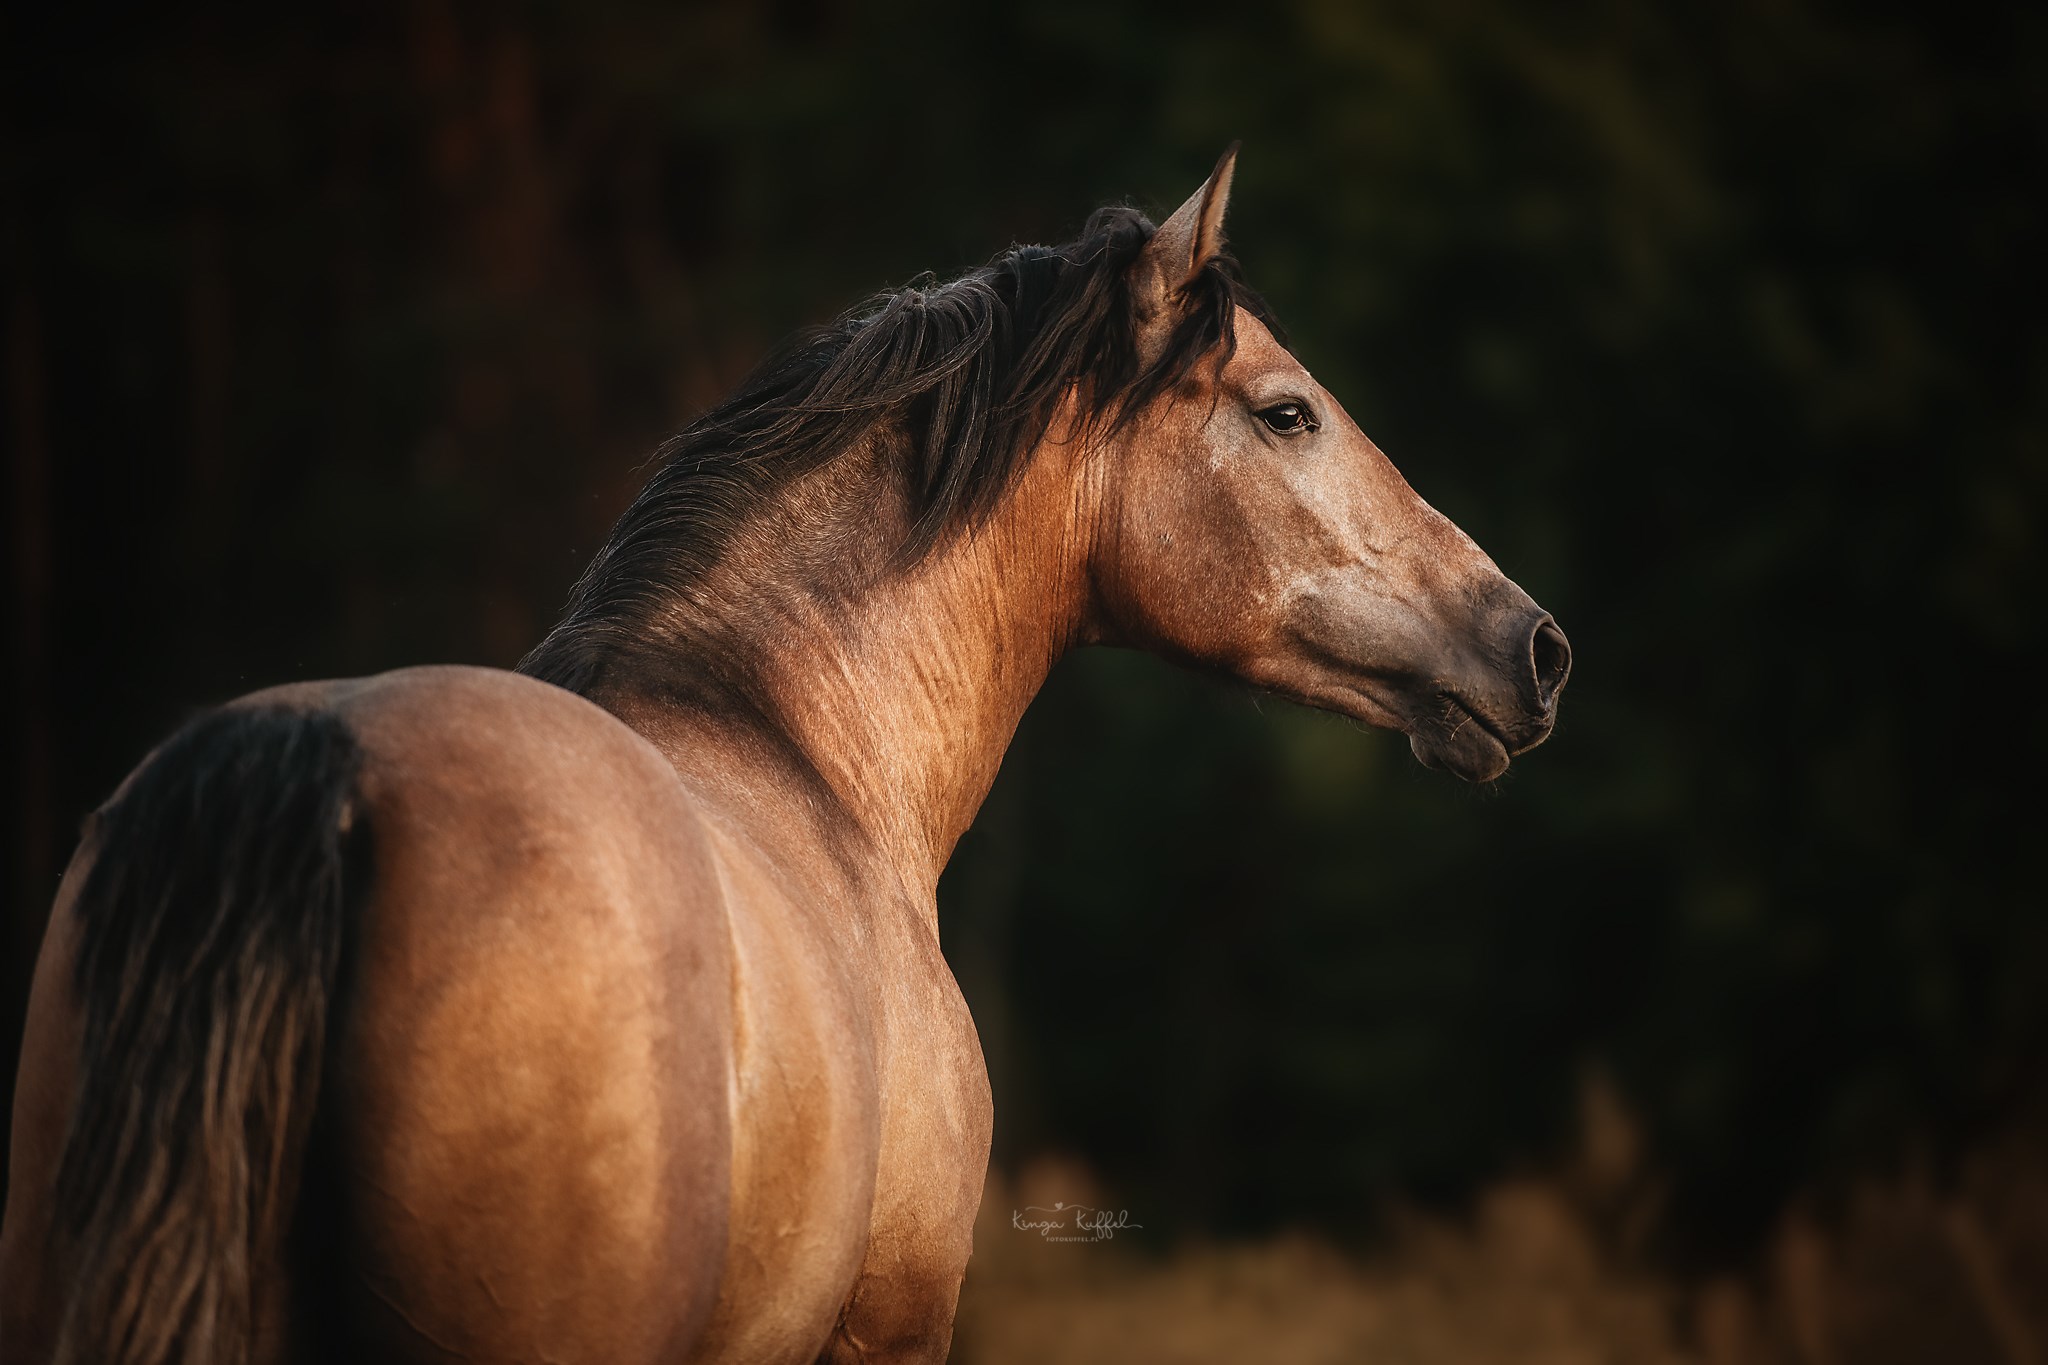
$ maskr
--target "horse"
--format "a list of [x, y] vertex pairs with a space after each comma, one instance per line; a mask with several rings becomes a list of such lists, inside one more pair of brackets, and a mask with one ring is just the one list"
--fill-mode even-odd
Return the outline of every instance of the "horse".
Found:
[[56, 897], [28, 1008], [0, 1262], [0, 1355], [7, 1365], [308, 1360], [641, 1362], [940, 1361], [947, 1353], [992, 1137], [992, 1098], [973, 1022], [939, 948], [935, 886], [1036, 690], [1072, 647], [1135, 646], [1405, 735], [1421, 762], [1482, 783], [1549, 736], [1571, 660], [1565, 635], [1462, 531], [1426, 504], [1294, 354], [1223, 244], [1236, 147], [1158, 227], [1130, 206], [1101, 208], [1065, 246], [1014, 248], [956, 279], [889, 292], [782, 347], [737, 393], [678, 434], [571, 594], [564, 616], [514, 671], [442, 666], [272, 688], [202, 714], [158, 747], [90, 820]]

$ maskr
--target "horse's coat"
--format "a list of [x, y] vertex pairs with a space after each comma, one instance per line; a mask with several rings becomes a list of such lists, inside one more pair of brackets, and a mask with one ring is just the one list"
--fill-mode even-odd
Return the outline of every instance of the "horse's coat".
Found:
[[[259, 693], [138, 768], [67, 871], [38, 970], [23, 1058], [0, 1268], [0, 1362], [285, 1359], [672, 1361], [940, 1360], [946, 1352], [990, 1142], [991, 1100], [974, 1028], [938, 946], [934, 888], [1028, 703], [1063, 651], [1097, 640], [1147, 648], [1408, 734], [1421, 759], [1484, 780], [1548, 734], [1570, 657], [1557, 627], [1403, 479], [1277, 340], [1220, 253], [1231, 157], [1156, 233], [1129, 211], [1106, 210], [1074, 248], [1018, 251], [957, 284], [901, 295], [795, 350], [683, 438], [581, 585], [566, 621], [517, 673], [437, 667]], [[331, 729], [360, 751], [314, 794], [346, 814], [315, 831], [336, 850], [299, 870], [323, 887], [343, 882], [344, 962], [328, 971], [250, 946], [298, 911], [258, 877], [164, 893], [168, 925], [191, 899], [220, 902], [216, 936], [144, 955], [134, 871], [175, 816], [233, 860], [234, 791], [183, 782], [169, 754], [268, 743], [281, 755]], [[251, 1082], [250, 1118], [171, 1133], [156, 1053], [110, 1058], [92, 1040], [125, 1035], [135, 983], [219, 969], [226, 982], [162, 1026]], [[254, 998], [307, 1007], [306, 1067], [268, 1043]], [[246, 1158], [273, 1129], [286, 1155], [270, 1166]], [[135, 1200], [91, 1200], [82, 1190], [134, 1187]], [[174, 1238], [149, 1219], [186, 1209]]]

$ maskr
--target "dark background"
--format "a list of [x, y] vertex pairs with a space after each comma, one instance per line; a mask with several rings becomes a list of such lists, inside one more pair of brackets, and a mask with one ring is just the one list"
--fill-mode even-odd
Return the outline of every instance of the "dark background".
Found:
[[1660, 1189], [1656, 1253], [1678, 1268], [1740, 1263], [1786, 1206], [1909, 1162], [1942, 1163], [2025, 1117], [2048, 1057], [2048, 927], [2036, 830], [2048, 336], [2039, 288], [2048, 32], [2037, 9], [1780, 3], [1046, 4], [1025, 12], [820, 0], [776, 6], [305, 4], [232, 15], [188, 7], [15, 6], [0, 29], [0, 279], [4, 279], [7, 628], [0, 1052], [8, 1075], [41, 921], [79, 822], [155, 739], [195, 708], [267, 684], [438, 660], [510, 665], [540, 636], [658, 439], [727, 389], [780, 334], [925, 270], [960, 270], [1017, 241], [1060, 241], [1106, 199], [1167, 211], [1242, 137], [1231, 238], [1309, 364], [1432, 502], [1471, 532], [1569, 631], [1579, 660], [1555, 739], [1486, 791], [1417, 768], [1402, 742], [1106, 651], [1061, 666], [941, 891], [948, 946], [985, 1032], [998, 1098], [998, 1167], [1057, 1151], [1083, 1159], [1165, 1239], [1303, 1226], [1366, 1245], [1393, 1203], [1444, 1207], [1567, 1146], [1587, 1075], [1605, 1076], [1639, 1121]]

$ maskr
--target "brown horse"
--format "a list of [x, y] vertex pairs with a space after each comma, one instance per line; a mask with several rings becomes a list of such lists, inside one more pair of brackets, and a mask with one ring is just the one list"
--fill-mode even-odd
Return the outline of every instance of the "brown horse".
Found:
[[338, 1360], [597, 1362], [938, 1360], [946, 1354], [989, 1147], [992, 1108], [975, 1029], [939, 949], [934, 887], [1034, 693], [1065, 650], [1090, 641], [1142, 646], [1407, 735], [1421, 761], [1486, 781], [1548, 735], [1569, 655], [1558, 627], [1458, 529], [1428, 507], [1282, 343], [1220, 244], [1232, 154], [1157, 230], [1132, 209], [1105, 208], [1064, 248], [1020, 248], [947, 285], [897, 292], [794, 344], [678, 439], [575, 591], [567, 616], [516, 672], [437, 667], [259, 693], [195, 721], [148, 758], [93, 821], [59, 893], [30, 1004], [0, 1265], [0, 1355], [6, 1363]]

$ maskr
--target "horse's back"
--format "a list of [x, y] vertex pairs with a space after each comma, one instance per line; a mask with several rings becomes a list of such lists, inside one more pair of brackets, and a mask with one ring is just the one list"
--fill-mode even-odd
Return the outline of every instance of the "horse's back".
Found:
[[730, 939], [717, 865], [673, 770], [648, 744], [597, 706], [542, 683], [492, 670], [432, 668], [332, 686], [323, 700], [343, 716], [366, 750], [360, 791], [374, 864], [312, 1177], [329, 1180], [332, 1207], [346, 1210], [348, 1317], [373, 1323], [375, 1351], [440, 1358], [634, 1361], [677, 1358], [710, 1311], [725, 1250], [729, 1171]]
[[[730, 1170], [731, 945], [718, 864], [673, 770], [648, 744], [598, 707], [551, 686], [492, 669], [432, 668], [272, 690], [234, 703], [321, 711], [340, 718], [362, 748], [352, 819], [362, 840], [343, 970], [329, 1016], [327, 1057], [305, 1153], [285, 1319], [263, 1335], [279, 1358], [655, 1361], [683, 1358], [714, 1304], [725, 1249]], [[27, 1028], [6, 1233], [8, 1362], [42, 1359], [62, 1296], [51, 1200], [70, 1105], [81, 1005], [72, 992], [70, 903], [91, 859], [82, 849], [53, 915]]]

